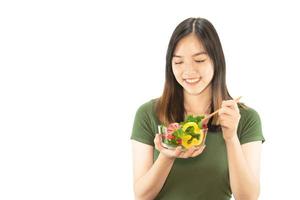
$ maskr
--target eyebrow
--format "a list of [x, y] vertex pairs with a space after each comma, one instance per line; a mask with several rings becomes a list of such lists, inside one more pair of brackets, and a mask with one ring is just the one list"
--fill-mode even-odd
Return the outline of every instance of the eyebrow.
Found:
[[[207, 54], [207, 52], [201, 51], [203, 52], [199, 52], [192, 55], [193, 57], [196, 56], [203, 54]], [[181, 58], [183, 56], [173, 54], [173, 57], [177, 57]]]

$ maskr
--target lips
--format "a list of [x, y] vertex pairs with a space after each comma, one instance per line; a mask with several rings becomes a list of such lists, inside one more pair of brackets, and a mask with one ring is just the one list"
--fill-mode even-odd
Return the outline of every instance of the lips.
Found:
[[184, 79], [184, 82], [190, 85], [192, 85], [197, 84], [200, 80], [200, 78], [191, 78], [187, 79]]

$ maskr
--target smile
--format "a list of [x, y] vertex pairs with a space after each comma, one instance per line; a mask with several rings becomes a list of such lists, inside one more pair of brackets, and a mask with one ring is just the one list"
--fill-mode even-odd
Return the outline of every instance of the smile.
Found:
[[199, 82], [200, 80], [200, 78], [195, 78], [191, 79], [184, 79], [185, 82], [189, 84], [195, 84]]

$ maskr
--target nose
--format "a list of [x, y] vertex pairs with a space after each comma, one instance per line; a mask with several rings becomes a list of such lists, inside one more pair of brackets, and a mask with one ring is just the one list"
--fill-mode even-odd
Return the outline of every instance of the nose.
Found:
[[189, 63], [191, 62], [187, 63], [186, 63], [184, 67], [184, 71], [183, 75], [186, 76], [190, 77], [197, 74], [197, 70], [195, 66], [194, 67], [193, 63]]

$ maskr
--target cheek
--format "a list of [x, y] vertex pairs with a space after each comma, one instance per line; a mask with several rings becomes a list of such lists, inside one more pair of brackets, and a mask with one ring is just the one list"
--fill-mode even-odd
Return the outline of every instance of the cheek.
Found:
[[172, 67], [172, 70], [174, 75], [177, 80], [180, 74], [180, 71], [175, 67]]
[[203, 72], [203, 76], [205, 80], [211, 80], [213, 76], [214, 72], [213, 67], [211, 66], [206, 66], [204, 71]]

